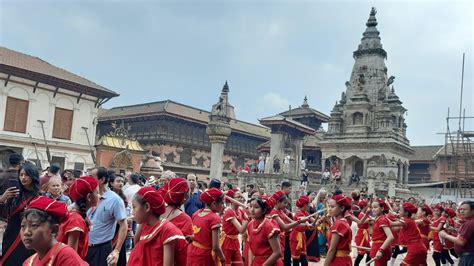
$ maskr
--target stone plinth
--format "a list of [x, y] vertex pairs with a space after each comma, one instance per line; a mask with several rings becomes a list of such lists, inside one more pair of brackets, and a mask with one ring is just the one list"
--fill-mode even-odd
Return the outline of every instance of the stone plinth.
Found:
[[154, 156], [153, 156], [151, 152], [147, 153], [142, 162], [143, 163], [140, 169], [141, 173], [147, 177], [148, 179], [150, 176], [154, 176], [158, 180], [161, 176], [162, 171], [163, 173], [163, 168], [161, 165], [161, 161], [160, 157]]
[[206, 130], [210, 140], [211, 144], [211, 155], [210, 174], [210, 178], [222, 179], [223, 163], [222, 159], [224, 154], [224, 149], [228, 138], [231, 133], [231, 128], [229, 123], [229, 119], [225, 117], [216, 116], [210, 115], [210, 121]]

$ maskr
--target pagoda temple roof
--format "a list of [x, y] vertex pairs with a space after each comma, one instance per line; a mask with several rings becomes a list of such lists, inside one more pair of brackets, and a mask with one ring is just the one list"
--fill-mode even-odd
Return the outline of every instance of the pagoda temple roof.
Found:
[[321, 112], [314, 109], [309, 106], [307, 97], [305, 97], [303, 103], [300, 107], [292, 109], [289, 110], [278, 114], [285, 117], [297, 118], [308, 117], [315, 117], [321, 121], [322, 122], [328, 122], [330, 118], [330, 117]]
[[97, 143], [96, 146], [103, 146], [121, 149], [127, 149], [131, 151], [144, 151], [137, 140], [130, 139], [126, 139], [112, 136], [104, 135], [106, 136], [101, 137]]
[[311, 135], [315, 134], [316, 131], [312, 128], [292, 119], [292, 118], [285, 117], [281, 115], [277, 115], [269, 117], [263, 118], [259, 120], [262, 125], [270, 127], [273, 125], [279, 125], [277, 124], [285, 125], [292, 128], [299, 130], [306, 134]]

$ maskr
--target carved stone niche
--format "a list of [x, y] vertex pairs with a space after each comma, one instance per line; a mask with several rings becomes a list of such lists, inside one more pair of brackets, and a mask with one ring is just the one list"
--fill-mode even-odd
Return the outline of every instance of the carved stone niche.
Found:
[[183, 147], [182, 150], [180, 154], [180, 163], [182, 164], [191, 165], [192, 163], [192, 148], [188, 147]]
[[196, 160], [196, 165], [202, 167], [204, 167], [204, 163], [206, 160], [207, 159], [203, 156], [195, 158]]
[[127, 150], [122, 150], [114, 155], [111, 166], [114, 168], [121, 169], [126, 169], [133, 168], [132, 157], [131, 153]]
[[165, 154], [166, 160], [166, 162], [169, 162], [174, 163], [174, 160], [176, 156], [174, 153], [175, 152], [171, 152], [167, 154]]

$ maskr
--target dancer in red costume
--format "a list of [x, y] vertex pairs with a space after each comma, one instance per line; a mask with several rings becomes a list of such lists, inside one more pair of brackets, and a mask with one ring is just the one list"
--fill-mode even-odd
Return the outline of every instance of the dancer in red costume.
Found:
[[65, 244], [56, 241], [55, 237], [58, 232], [60, 222], [67, 218], [68, 212], [65, 203], [56, 201], [45, 196], [41, 196], [31, 201], [28, 208], [24, 213], [21, 223], [21, 238], [24, 245], [27, 249], [32, 249], [37, 252], [23, 262], [23, 266], [41, 266], [45, 265], [52, 266], [83, 266], [88, 264], [82, 260], [75, 250]]
[[430, 222], [428, 218], [428, 216], [432, 216], [432, 211], [430, 207], [426, 204], [424, 204], [424, 205], [418, 208], [417, 216], [417, 220], [415, 220], [418, 226], [422, 240], [426, 247], [428, 251], [430, 247], [429, 243], [430, 243], [429, 235], [430, 229]]
[[270, 214], [275, 203], [273, 199], [266, 196], [255, 198], [250, 201], [250, 211], [252, 219], [249, 224], [247, 229], [249, 241], [249, 265], [254, 266], [272, 265], [277, 266], [283, 266], [282, 257], [281, 245], [280, 245], [278, 236], [280, 233], [279, 227], [271, 220], [266, 218], [266, 215]]
[[400, 215], [402, 218], [398, 221], [391, 223], [391, 226], [401, 227], [399, 235], [400, 242], [407, 246], [407, 254], [401, 264], [402, 265], [427, 265], [427, 249], [425, 245], [421, 240], [420, 232], [412, 216], [417, 212], [417, 207], [410, 202], [405, 202], [400, 209]]
[[371, 242], [369, 231], [369, 223], [367, 210], [369, 206], [369, 200], [360, 200], [357, 205], [361, 210], [357, 217], [359, 220], [357, 232], [355, 238], [355, 242], [356, 246], [368, 248], [366, 249], [357, 248], [358, 255], [355, 261], [354, 265], [358, 266], [360, 262], [366, 254], [366, 262], [371, 261], [370, 252], [370, 240]]
[[332, 198], [329, 202], [329, 215], [335, 219], [330, 229], [331, 233], [328, 238], [329, 247], [324, 264], [326, 266], [352, 266], [352, 260], [350, 256], [352, 233], [350, 226], [346, 218], [344, 218], [351, 207], [351, 203], [348, 197], [341, 194], [339, 194], [332, 197]]
[[185, 264], [185, 254], [183, 251], [186, 247], [186, 243], [185, 238], [181, 231], [172, 223], [159, 217], [165, 212], [165, 204], [163, 199], [159, 192], [154, 187], [142, 187], [136, 194], [132, 202], [134, 218], [137, 223], [147, 225], [142, 230], [140, 238], [131, 253], [127, 265], [131, 266], [138, 265], [148, 266], [157, 265], [163, 265], [170, 266], [175, 265], [180, 266]]
[[69, 188], [69, 196], [74, 201], [67, 220], [61, 224], [57, 241], [67, 244], [72, 248], [77, 251], [81, 258], [85, 258], [87, 254], [89, 241], [89, 230], [90, 222], [86, 215], [87, 210], [97, 205], [99, 199], [98, 196], [99, 191], [98, 188], [98, 183], [97, 179], [91, 176], [85, 176], [75, 179]]
[[[301, 224], [293, 229], [290, 234], [290, 246], [293, 263], [294, 266], [300, 265], [305, 266], [309, 265], [306, 257], [307, 253], [307, 247], [305, 231], [307, 230], [308, 226], [305, 224]], [[296, 202], [296, 206], [300, 209], [295, 213], [294, 218], [297, 220], [309, 216], [308, 210], [309, 200], [308, 196], [301, 196]]]
[[438, 234], [440, 230], [442, 230], [446, 220], [444, 216], [442, 216], [442, 211], [443, 213], [444, 209], [441, 204], [437, 204], [437, 205], [433, 207], [433, 216], [430, 235], [430, 239], [432, 239], [433, 243], [433, 254], [432, 256], [435, 262], [436, 266], [440, 266], [442, 264], [446, 264], [446, 260], [442, 254], [443, 250], [443, 246], [440, 239]]
[[[221, 235], [222, 248], [224, 255], [226, 259], [225, 265], [243, 265], [242, 255], [241, 255], [239, 239], [239, 234], [243, 234], [247, 230], [247, 226], [249, 222], [247, 215], [240, 209], [238, 204], [232, 202], [231, 205], [224, 213], [222, 234]], [[228, 191], [225, 195], [238, 201], [244, 201], [241, 192], [237, 189], [232, 189]]]
[[383, 199], [378, 199], [372, 203], [372, 210], [376, 216], [375, 221], [373, 225], [372, 240], [372, 248], [370, 254], [371, 257], [375, 259], [374, 266], [386, 266], [391, 256], [391, 243], [394, 239], [392, 232], [390, 228], [390, 221], [386, 218], [385, 214], [389, 213], [389, 208], [387, 204]]
[[225, 263], [225, 257], [219, 244], [220, 230], [222, 226], [222, 221], [218, 214], [223, 211], [224, 196], [223, 192], [216, 188], [210, 188], [202, 193], [200, 196], [200, 201], [206, 205], [206, 207], [194, 213], [192, 217], [193, 225], [193, 231], [194, 235], [192, 243], [188, 247], [188, 257], [186, 266], [217, 266]]

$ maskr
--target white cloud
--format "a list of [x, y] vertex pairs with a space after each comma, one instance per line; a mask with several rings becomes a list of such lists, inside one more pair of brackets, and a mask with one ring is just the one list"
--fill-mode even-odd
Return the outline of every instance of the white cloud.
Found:
[[286, 110], [289, 106], [289, 101], [282, 96], [277, 93], [273, 92], [267, 92], [263, 97], [263, 102], [269, 107], [273, 110], [277, 109], [278, 110]]

